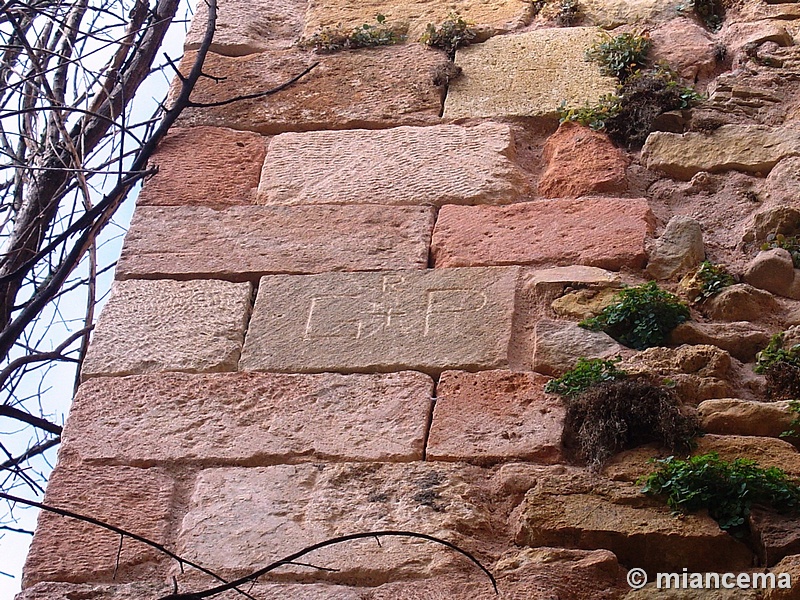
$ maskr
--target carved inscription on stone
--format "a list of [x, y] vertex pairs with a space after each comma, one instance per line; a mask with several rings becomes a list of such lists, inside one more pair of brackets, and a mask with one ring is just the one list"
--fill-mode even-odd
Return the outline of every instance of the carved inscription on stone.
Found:
[[269, 276], [262, 279], [240, 366], [250, 370], [308, 372], [325, 371], [385, 371], [406, 368], [435, 372], [448, 368], [482, 369], [506, 366], [513, 313], [517, 267], [444, 269], [421, 272], [361, 273], [333, 273], [303, 276]]

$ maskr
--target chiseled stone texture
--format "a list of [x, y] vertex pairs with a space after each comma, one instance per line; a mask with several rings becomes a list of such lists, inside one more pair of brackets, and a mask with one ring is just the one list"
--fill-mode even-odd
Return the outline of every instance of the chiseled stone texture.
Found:
[[555, 463], [561, 461], [561, 438], [565, 408], [558, 399], [544, 394], [543, 388], [548, 379], [538, 374], [495, 370], [476, 373], [461, 371], [444, 371], [439, 380], [431, 429], [426, 450], [427, 460], [462, 461], [486, 464], [499, 461], [522, 460], [544, 463]]
[[611, 141], [607, 135], [570, 122], [561, 125], [557, 131], [548, 138], [544, 146], [543, 157], [547, 165], [538, 183], [539, 194], [548, 198], [574, 198], [594, 193], [616, 193], [624, 191], [627, 187], [625, 172], [627, 161], [624, 155]]
[[383, 14], [386, 18], [386, 25], [406, 33], [408, 42], [417, 42], [425, 31], [427, 24], [432, 23], [438, 26], [454, 12], [486, 35], [510, 31], [528, 23], [532, 16], [532, 5], [525, 0], [496, 0], [489, 2], [478, 0], [457, 0], [453, 1], [439, 0], [361, 0], [357, 2], [346, 0], [311, 0], [308, 4], [304, 36], [308, 37], [321, 28], [328, 27], [341, 27], [347, 31], [365, 24], [375, 24], [375, 14]]
[[[54, 470], [47, 487], [45, 504], [90, 516], [159, 543], [167, 542], [170, 524], [169, 520], [174, 492], [174, 481], [160, 469], [141, 469], [130, 467], [91, 467], [84, 464], [62, 465]], [[36, 534], [31, 545], [24, 570], [23, 587], [29, 587], [40, 581], [93, 582], [112, 581], [119, 543], [119, 535], [93, 525], [44, 511], [40, 514]], [[122, 546], [116, 580], [122, 583], [137, 580], [146, 574], [148, 579], [161, 579], [166, 573], [164, 555], [149, 547], [127, 538]]]
[[103, 309], [82, 368], [82, 378], [109, 375], [125, 375], [161, 371], [212, 372], [236, 370], [250, 306], [251, 286], [247, 283], [233, 283], [211, 280], [199, 280], [183, 282], [168, 280], [130, 280], [114, 282], [111, 296]]
[[147, 181], [137, 199], [137, 206], [162, 205], [198, 205], [214, 207], [254, 203], [262, 165], [266, 151], [266, 139], [256, 133], [239, 131], [218, 127], [173, 128], [160, 144], [149, 165], [159, 167], [159, 172]]
[[776, 128], [760, 125], [731, 125], [722, 126], [709, 133], [692, 132], [681, 134], [665, 132], [654, 132], [649, 135], [641, 153], [648, 168], [662, 171], [675, 178], [688, 180], [700, 171], [717, 172], [735, 170], [766, 175], [778, 161], [789, 156], [800, 155], [800, 130], [787, 127]]
[[585, 470], [538, 478], [535, 487], [528, 491], [518, 513], [516, 543], [531, 546], [551, 546], [611, 550], [625, 566], [642, 568], [650, 572], [680, 572], [684, 567], [691, 571], [736, 571], [748, 568], [753, 557], [746, 546], [719, 528], [718, 524], [707, 515], [689, 514], [678, 520], [664, 501], [643, 496], [640, 485], [587, 476]]
[[477, 268], [465, 269], [369, 273], [334, 273], [300, 276], [269, 276], [262, 278], [240, 365], [243, 370], [309, 372], [322, 371], [367, 372], [415, 369], [433, 373], [448, 369], [476, 370], [507, 366], [518, 270], [514, 268]]
[[170, 584], [147, 583], [139, 582], [127, 584], [78, 584], [59, 582], [40, 582], [24, 590], [15, 600], [74, 600], [80, 598], [89, 598], [93, 600], [136, 600], [161, 598], [170, 594], [174, 591]]
[[[417, 463], [356, 463], [285, 465], [268, 467], [209, 469], [200, 473], [178, 536], [178, 553], [219, 573], [231, 575], [253, 570], [307, 546], [339, 535], [380, 530], [411, 530], [438, 536], [468, 548], [472, 545], [470, 538], [480, 532], [487, 534], [493, 527], [491, 516], [472, 482], [486, 476], [480, 468], [463, 465]], [[328, 573], [297, 567], [281, 569], [283, 577], [355, 581], [372, 585], [413, 577], [424, 577], [454, 571], [463, 573], [465, 559], [434, 544], [384, 536], [379, 547], [373, 539], [359, 540], [314, 552], [309, 558], [313, 564], [339, 569]]]
[[[268, 134], [323, 129], [380, 128], [395, 125], [428, 125], [440, 123], [441, 91], [433, 84], [431, 72], [438, 66], [445, 64], [447, 60], [443, 53], [429, 51], [421, 43], [364, 49], [321, 56], [295, 49], [261, 53], [238, 58], [209, 54], [204, 65], [204, 72], [228, 79], [218, 82], [202, 77], [192, 95], [193, 102], [212, 103], [272, 89], [287, 82], [315, 63], [319, 65], [293, 85], [269, 96], [239, 101], [219, 107], [189, 108], [183, 112], [179, 123], [185, 125], [213, 125]], [[184, 71], [191, 68], [196, 52], [187, 52], [181, 64]]]
[[387, 374], [361, 375], [322, 374], [312, 375], [253, 373], [182, 374], [170, 373], [113, 378], [97, 378], [84, 383], [75, 398], [65, 436], [65, 448], [84, 460], [122, 462], [147, 465], [163, 461], [198, 462], [232, 461], [250, 465], [313, 459], [367, 461], [398, 461], [421, 460], [434, 382], [422, 373], [403, 372]]
[[431, 248], [436, 267], [449, 267], [517, 264], [547, 266], [580, 264], [614, 270], [624, 267], [642, 268], [646, 259], [644, 245], [646, 236], [652, 230], [654, 218], [645, 199], [583, 198], [537, 201], [498, 207], [484, 206], [465, 207], [449, 205], [442, 207], [435, 226]]
[[699, 404], [697, 411], [704, 431], [714, 434], [727, 435], [740, 435], [770, 437], [779, 437], [781, 433], [791, 428], [792, 414], [789, 410], [788, 401], [768, 402], [747, 401], [733, 398], [707, 400]]
[[580, 10], [584, 17], [586, 22], [605, 28], [614, 28], [624, 24], [645, 23], [655, 23], [667, 21], [675, 18], [678, 13], [678, 7], [683, 5], [680, 0], [583, 0], [580, 4]]
[[458, 49], [455, 63], [463, 69], [463, 74], [449, 84], [444, 116], [448, 118], [507, 116], [554, 116], [563, 100], [567, 107], [578, 107], [615, 91], [616, 79], [601, 75], [597, 65], [584, 60], [585, 51], [599, 38], [597, 29], [592, 27], [540, 29], [523, 34], [493, 37], [486, 42]]
[[485, 123], [474, 127], [447, 125], [428, 127], [399, 127], [381, 131], [360, 130], [287, 133], [274, 137], [270, 142], [258, 192], [259, 203], [266, 204], [375, 204], [388, 205], [503, 204], [511, 202], [529, 190], [525, 175], [513, 162], [515, 153], [511, 128], [506, 124]]
[[551, 376], [558, 377], [574, 367], [579, 357], [608, 359], [625, 352], [625, 348], [604, 332], [588, 330], [573, 322], [557, 320], [542, 319], [536, 323], [534, 335], [533, 369], [539, 373]]
[[134, 215], [117, 270], [118, 279], [167, 277], [178, 279], [209, 277], [238, 281], [251, 280], [266, 274], [395, 269], [423, 269], [427, 266], [429, 243], [434, 223], [434, 210], [428, 207], [334, 206], [240, 206], [218, 211], [203, 207], [139, 207]]
[[[219, 0], [214, 35], [210, 51], [219, 54], [231, 56], [241, 56], [271, 49], [281, 49], [290, 47], [297, 42], [302, 31], [306, 4], [306, 0]], [[204, 2], [199, 2], [184, 44], [185, 50], [196, 50], [200, 47], [205, 31], [209, 10]]]

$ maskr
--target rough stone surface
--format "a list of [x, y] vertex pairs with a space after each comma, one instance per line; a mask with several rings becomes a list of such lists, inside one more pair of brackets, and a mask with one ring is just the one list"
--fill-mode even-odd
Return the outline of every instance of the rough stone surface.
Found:
[[717, 523], [706, 515], [687, 515], [681, 519], [676, 519], [664, 502], [641, 495], [640, 485], [609, 481], [599, 478], [590, 479], [583, 472], [539, 478], [534, 488], [529, 491], [517, 512], [516, 542], [528, 546], [554, 546], [611, 550], [627, 568], [638, 567], [650, 572], [693, 571], [736, 571], [750, 566], [751, 554], [745, 546], [720, 529]]
[[605, 28], [614, 28], [623, 24], [644, 23], [656, 23], [669, 20], [674, 18], [681, 3], [677, 0], [584, 0], [580, 5], [580, 9], [587, 22]]
[[652, 215], [646, 201], [641, 199], [585, 198], [528, 202], [502, 207], [477, 206], [473, 207], [446, 206], [441, 209], [434, 231], [431, 249], [436, 267], [474, 266], [519, 264], [549, 266], [578, 264], [617, 270], [623, 267], [641, 268], [645, 262], [644, 241], [652, 227]]
[[563, 100], [567, 107], [578, 107], [615, 91], [616, 79], [601, 75], [595, 65], [584, 60], [584, 53], [598, 38], [597, 29], [589, 27], [543, 29], [512, 36], [497, 36], [484, 43], [466, 47], [457, 51], [455, 63], [463, 69], [463, 74], [450, 83], [445, 104], [444, 117], [451, 118], [507, 116], [554, 116]]
[[[248, 0], [219, 0], [213, 41], [209, 51], [219, 54], [231, 56], [241, 56], [271, 49], [283, 49], [292, 46], [300, 36], [303, 25], [303, 15], [306, 9], [306, 0], [259, 0], [255, 2]], [[199, 3], [183, 47], [187, 50], [196, 50], [200, 47], [205, 31], [208, 13], [206, 3]]]
[[242, 369], [303, 372], [326, 371], [392, 371], [405, 368], [436, 372], [447, 369], [482, 369], [504, 367], [507, 363], [518, 271], [514, 268], [475, 268], [446, 270], [288, 276], [270, 276], [262, 278], [240, 365]]
[[254, 203], [262, 166], [266, 150], [266, 143], [264, 137], [251, 132], [244, 132], [218, 127], [173, 128], [161, 143], [150, 162], [150, 166], [157, 166], [160, 172], [147, 181], [137, 199], [137, 206], [164, 205], [198, 205], [214, 207]]
[[769, 331], [745, 321], [724, 323], [701, 323], [693, 321], [689, 321], [680, 325], [673, 330], [669, 338], [670, 344], [712, 345], [728, 352], [734, 357], [744, 362], [751, 362], [757, 352], [765, 348], [771, 336]]
[[622, 152], [616, 148], [607, 135], [573, 123], [565, 123], [546, 141], [543, 152], [543, 158], [547, 166], [538, 183], [538, 191], [541, 196], [549, 198], [574, 198], [595, 193], [620, 193], [628, 187], [624, 172], [628, 162]]
[[620, 287], [622, 283], [619, 274], [595, 267], [574, 265], [570, 266], [526, 271], [524, 288], [534, 295], [563, 294], [566, 288], [574, 286]]
[[652, 45], [650, 55], [654, 61], [664, 61], [682, 77], [689, 81], [708, 78], [714, 72], [717, 67], [716, 49], [717, 45], [712, 35], [695, 21], [687, 18], [678, 18], [667, 21], [664, 25], [653, 30], [650, 34]]
[[575, 323], [567, 321], [560, 321], [544, 319], [537, 323], [535, 329], [535, 342], [533, 358], [533, 369], [537, 372], [556, 377], [573, 368], [579, 357], [594, 358], [609, 358], [624, 352], [626, 349], [605, 333], [592, 331], [582, 328]]
[[[766, 197], [772, 202], [781, 204], [790, 207], [797, 201], [796, 191], [800, 185], [800, 157], [789, 157], [778, 162], [770, 172], [764, 183], [764, 192]], [[795, 229], [800, 222], [800, 218], [795, 217], [795, 222], [791, 224]], [[793, 209], [797, 212], [797, 207]]]
[[725, 288], [718, 294], [708, 299], [703, 305], [703, 312], [714, 320], [731, 321], [756, 321], [779, 310], [780, 306], [774, 296], [768, 292], [758, 289], [746, 284], [735, 284]]
[[433, 392], [433, 381], [422, 373], [404, 372], [378, 375], [225, 373], [196, 375], [171, 373], [91, 380], [82, 385], [72, 408], [64, 448], [79, 455], [82, 460], [124, 462], [146, 465], [164, 461], [199, 462], [232, 461], [250, 465], [313, 459], [368, 461], [404, 461], [421, 459]]
[[266, 204], [379, 204], [384, 205], [503, 204], [511, 202], [527, 191], [528, 185], [524, 174], [513, 162], [515, 151], [511, 129], [504, 124], [485, 123], [474, 127], [447, 125], [428, 127], [401, 127], [379, 131], [358, 130], [287, 133], [274, 137], [270, 143], [259, 189], [259, 203]]
[[[111, 467], [95, 468], [84, 465], [62, 465], [55, 469], [49, 481], [45, 498], [46, 504], [96, 518], [147, 538], [158, 543], [166, 543], [170, 526], [169, 519], [174, 491], [174, 481], [160, 469], [140, 469], [129, 467]], [[39, 517], [36, 535], [32, 542], [25, 567], [22, 586], [29, 587], [40, 581], [97, 582], [110, 581], [116, 571], [116, 581], [123, 583], [132, 581], [143, 574], [148, 574], [150, 579], [161, 579], [165, 573], [164, 555], [151, 548], [130, 540], [123, 544], [119, 561], [119, 568], [114, 570], [120, 536], [89, 524], [43, 511]]]
[[656, 279], [667, 279], [695, 267], [705, 258], [705, 254], [701, 224], [693, 218], [678, 215], [670, 219], [663, 234], [655, 241], [651, 250], [647, 267], [647, 274]]
[[90, 598], [94, 600], [141, 600], [145, 598], [159, 598], [167, 595], [173, 592], [171, 585], [161, 585], [150, 583], [138, 583], [111, 585], [105, 584], [75, 584], [59, 582], [40, 582], [23, 591], [20, 595], [16, 596], [16, 600], [73, 600], [77, 598]]
[[175, 279], [210, 277], [237, 281], [252, 280], [262, 275], [280, 273], [300, 274], [342, 270], [349, 271], [390, 269], [419, 269], [427, 267], [429, 242], [434, 222], [433, 209], [424, 207], [347, 206], [343, 207], [317, 206], [280, 207], [240, 206], [217, 211], [202, 207], [140, 207], [135, 213], [117, 269], [118, 279], [169, 277]]
[[800, 518], [789, 514], [779, 514], [759, 508], [754, 508], [751, 512], [748, 519], [750, 527], [761, 563], [767, 566], [773, 566], [785, 557], [800, 553]]
[[[455, 543], [469, 543], [469, 535], [492, 528], [490, 515], [469, 481], [481, 477], [479, 467], [415, 462], [401, 464], [313, 464], [247, 468], [211, 469], [201, 472], [180, 530], [177, 546], [180, 555], [196, 561], [221, 574], [232, 574], [255, 569], [306, 546], [338, 535], [379, 530], [400, 530], [423, 531]], [[367, 586], [414, 577], [425, 577], [464, 569], [463, 558], [421, 541], [383, 538], [379, 548], [371, 538], [314, 552], [314, 564], [337, 568], [337, 573], [326, 573], [297, 567], [284, 570], [304, 579], [356, 580]]]
[[746, 267], [744, 274], [744, 281], [754, 287], [785, 297], [799, 297], [794, 294], [794, 289], [795, 272], [791, 255], [788, 251], [781, 248], [776, 248], [760, 252]]
[[757, 402], [730, 398], [706, 400], [698, 405], [697, 412], [703, 430], [709, 433], [723, 435], [743, 435], [767, 437], [779, 437], [781, 433], [789, 429], [792, 417], [788, 409], [788, 402]]
[[[431, 71], [446, 61], [444, 54], [428, 51], [421, 43], [344, 52], [322, 56], [296, 50], [267, 52], [236, 58], [210, 54], [204, 63], [204, 72], [226, 79], [220, 83], [201, 77], [191, 99], [199, 103], [211, 103], [274, 88], [290, 80], [319, 60], [319, 65], [295, 84], [286, 89], [266, 97], [244, 100], [218, 107], [186, 109], [178, 122], [189, 125], [212, 125], [269, 134], [293, 131], [386, 127], [392, 125], [426, 125], [438, 123], [441, 106], [440, 90], [432, 83]], [[187, 52], [181, 64], [184, 71], [193, 63], [196, 52]]]
[[800, 553], [786, 557], [770, 570], [777, 575], [784, 573], [789, 574], [792, 582], [792, 587], [788, 589], [774, 589], [766, 590], [764, 594], [764, 600], [797, 600], [800, 596], [799, 589], [797, 583], [800, 579]]
[[720, 32], [721, 40], [728, 49], [728, 53], [736, 59], [743, 50], [756, 47], [767, 42], [771, 42], [781, 47], [793, 45], [792, 37], [779, 21], [764, 20], [755, 22], [736, 22], [726, 23]]
[[103, 309], [82, 368], [82, 378], [109, 375], [124, 375], [162, 371], [210, 372], [235, 370], [240, 356], [250, 304], [251, 284], [205, 280], [181, 282], [166, 280], [130, 280], [115, 282], [111, 296]]
[[[719, 589], [715, 588], [703, 589], [672, 588], [668, 590], [663, 587], [659, 588], [656, 582], [652, 582], [640, 590], [633, 590], [623, 597], [623, 600], [760, 600], [761, 596], [757, 590], [746, 590], [738, 588], [732, 589]], [[712, 579], [712, 585], [716, 582]]]
[[430, 433], [426, 450], [427, 460], [463, 461], [485, 463], [513, 460], [522, 460], [546, 463], [552, 463], [561, 461], [561, 436], [563, 427], [564, 409], [559, 400], [544, 394], [543, 387], [548, 379], [536, 374], [495, 370], [476, 373], [457, 371], [446, 371], [441, 374], [437, 388], [437, 396]]
[[[751, 225], [743, 237], [743, 241], [748, 242], [756, 241], [761, 242], [765, 241], [770, 234], [795, 235], [800, 227], [800, 209], [790, 204], [781, 204], [766, 209], [755, 214]], [[782, 165], [792, 162], [800, 169], [800, 158], [791, 158], [780, 162], [776, 168], [770, 174], [765, 183], [766, 187], [770, 185], [770, 179], [779, 168], [783, 171]], [[792, 183], [800, 186], [800, 176], [797, 181]], [[796, 200], [793, 191], [797, 188], [793, 188], [792, 201]]]
[[677, 348], [655, 347], [640, 352], [620, 363], [619, 368], [633, 374], [642, 374], [657, 375], [674, 381], [676, 391], [683, 401], [695, 405], [704, 400], [731, 396], [731, 387], [729, 381], [731, 370], [731, 358], [728, 352], [711, 345], [684, 345]]
[[407, 1], [399, 0], [365, 0], [355, 3], [344, 0], [310, 0], [306, 15], [305, 38], [324, 27], [341, 27], [347, 31], [365, 24], [375, 24], [375, 15], [379, 13], [386, 16], [386, 25], [405, 32], [409, 42], [417, 42], [424, 32], [428, 23], [441, 24], [452, 12], [456, 13], [486, 35], [510, 31], [528, 23], [531, 17], [531, 5], [523, 0], [502, 0], [488, 3], [477, 0], [457, 0], [453, 2], [416, 0]]
[[551, 303], [551, 307], [556, 314], [566, 319], [580, 321], [598, 315], [605, 307], [614, 303], [616, 295], [619, 290], [617, 286], [583, 288], [566, 294], [556, 299]]
[[719, 172], [735, 170], [766, 175], [778, 161], [789, 156], [800, 155], [800, 130], [789, 128], [776, 128], [759, 125], [731, 125], [722, 126], [709, 133], [690, 132], [683, 134], [664, 132], [654, 132], [649, 135], [642, 151], [648, 168], [662, 171], [675, 178], [687, 180], [700, 171]]

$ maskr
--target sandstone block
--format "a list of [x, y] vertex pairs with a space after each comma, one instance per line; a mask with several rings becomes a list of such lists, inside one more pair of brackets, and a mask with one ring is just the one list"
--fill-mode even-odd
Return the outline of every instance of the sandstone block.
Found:
[[617, 288], [622, 285], [619, 274], [595, 267], [572, 265], [573, 266], [558, 267], [526, 271], [524, 287], [526, 292], [535, 296], [552, 294], [561, 295], [567, 287], [575, 285], [579, 287], [586, 286], [594, 286], [602, 288], [609, 287]]
[[391, 371], [408, 368], [434, 373], [447, 369], [479, 370], [507, 366], [517, 273], [515, 267], [444, 270], [290, 276], [270, 276], [262, 278], [240, 365], [242, 369], [255, 370], [305, 372], [326, 371]]
[[[762, 243], [771, 234], [795, 235], [800, 227], [800, 210], [790, 204], [782, 204], [765, 209], [755, 214], [751, 225], [743, 237], [743, 241], [748, 242], [758, 241]], [[785, 164], [790, 163], [797, 167], [797, 180], [788, 182], [781, 178], [772, 179], [774, 183], [777, 179], [781, 179], [781, 183], [791, 183], [794, 191], [794, 184], [800, 185], [800, 158], [789, 158], [779, 163], [766, 180], [765, 185], [770, 187], [770, 180], [778, 171], [785, 172]], [[794, 200], [794, 194], [791, 199]]]
[[690, 132], [683, 134], [664, 132], [654, 132], [649, 135], [642, 152], [648, 168], [662, 171], [675, 178], [687, 180], [700, 171], [719, 172], [734, 170], [765, 175], [783, 158], [800, 155], [800, 131], [789, 127], [777, 128], [760, 125], [731, 125], [722, 126], [709, 133]]
[[449, 118], [489, 117], [496, 116], [554, 116], [563, 101], [567, 107], [578, 107], [598, 100], [602, 95], [615, 92], [616, 80], [600, 74], [597, 66], [584, 60], [584, 53], [598, 38], [597, 29], [590, 27], [541, 29], [513, 36], [497, 36], [484, 43], [466, 47], [457, 51], [455, 63], [463, 69], [463, 74], [450, 83], [445, 104], [444, 117]]
[[[90, 516], [159, 543], [167, 543], [169, 532], [169, 519], [174, 488], [173, 479], [160, 469], [140, 469], [129, 467], [92, 467], [85, 465], [62, 465], [55, 469], [48, 484], [45, 504]], [[160, 580], [166, 573], [164, 554], [129, 538], [123, 543], [118, 568], [114, 569], [120, 540], [119, 535], [90, 524], [42, 511], [39, 517], [36, 535], [31, 544], [24, 571], [23, 586], [28, 587], [42, 581], [83, 582], [109, 582], [116, 572], [116, 582], [125, 583], [144, 573]]]
[[598, 481], [591, 485], [568, 481], [563, 474], [559, 481], [540, 480], [535, 488], [529, 491], [517, 513], [516, 543], [531, 546], [550, 546], [595, 549], [604, 548], [613, 552], [627, 568], [638, 567], [650, 572], [695, 571], [735, 571], [749, 567], [752, 557], [748, 548], [720, 529], [717, 523], [706, 515], [689, 515], [677, 520], [665, 503], [642, 495], [639, 485]]
[[722, 435], [737, 435], [769, 437], [778, 437], [783, 432], [789, 429], [792, 417], [788, 409], [788, 402], [759, 402], [736, 399], [710, 399], [699, 404], [697, 411], [703, 429], [708, 433]]
[[754, 507], [748, 518], [750, 529], [753, 534], [755, 544], [761, 563], [766, 566], [773, 566], [786, 557], [800, 553], [800, 518], [790, 514], [782, 514]]
[[421, 373], [405, 372], [378, 375], [226, 373], [196, 375], [171, 373], [114, 378], [97, 378], [84, 383], [76, 396], [65, 435], [65, 447], [83, 460], [121, 462], [146, 465], [167, 461], [210, 463], [228, 461], [250, 464], [271, 464], [311, 459], [396, 461], [421, 460], [433, 392], [433, 380]]
[[603, 287], [598, 286], [576, 290], [563, 295], [553, 301], [550, 306], [558, 316], [575, 321], [580, 321], [600, 314], [604, 308], [614, 303], [619, 289], [611, 286]]
[[587, 22], [604, 28], [611, 29], [625, 24], [644, 23], [656, 23], [670, 20], [674, 18], [681, 3], [676, 0], [585, 0], [580, 4], [581, 11]]
[[708, 299], [703, 306], [703, 310], [711, 319], [727, 321], [756, 321], [781, 309], [774, 296], [768, 292], [758, 289], [746, 284], [735, 284], [725, 288], [718, 294]]
[[572, 322], [543, 319], [537, 322], [535, 329], [535, 343], [533, 357], [533, 369], [538, 372], [549, 376], [558, 377], [574, 367], [579, 358], [610, 358], [624, 352], [625, 348], [604, 332], [589, 331]]
[[[664, 587], [664, 582], [660, 588], [656, 581], [652, 581], [643, 588], [629, 592], [622, 600], [760, 600], [762, 596], [758, 590], [746, 590], [738, 588], [730, 589], [719, 589], [711, 587], [707, 589], [671, 588], [668, 592]], [[712, 579], [712, 587], [717, 582]]]
[[771, 335], [769, 331], [747, 322], [711, 323], [702, 323], [690, 321], [677, 326], [672, 332], [669, 339], [671, 344], [712, 345], [728, 352], [734, 357], [744, 362], [751, 362], [754, 358], [756, 353], [766, 347], [770, 339]]
[[111, 296], [104, 307], [95, 330], [82, 370], [82, 378], [109, 375], [124, 375], [161, 371], [210, 372], [235, 370], [240, 354], [250, 305], [251, 285], [246, 283], [232, 283], [210, 280], [180, 282], [168, 280], [130, 280], [115, 282]]
[[800, 554], [796, 554], [783, 559], [774, 567], [770, 571], [778, 576], [783, 573], [790, 575], [792, 586], [791, 588], [775, 589], [766, 590], [763, 595], [764, 600], [797, 600], [797, 581], [800, 581]]
[[72, 600], [76, 598], [91, 598], [95, 600], [142, 600], [142, 598], [160, 598], [173, 592], [170, 585], [160, 585], [153, 583], [138, 583], [111, 585], [105, 584], [77, 584], [58, 582], [40, 582], [24, 590], [20, 595], [16, 596], [16, 600]]
[[[471, 548], [470, 536], [479, 531], [488, 532], [493, 526], [487, 509], [480, 504], [470, 481], [481, 477], [484, 472], [477, 467], [414, 462], [399, 464], [330, 463], [246, 468], [210, 469], [200, 473], [178, 537], [178, 552], [224, 575], [253, 570], [307, 546], [338, 535], [379, 530], [407, 530], [425, 532]], [[463, 573], [464, 559], [433, 544], [415, 540], [383, 537], [379, 547], [372, 538], [319, 550], [312, 555], [314, 564], [339, 569], [328, 573], [290, 566], [272, 575], [310, 580], [323, 578], [336, 582], [356, 580], [373, 585], [402, 579], [426, 577], [454, 571]]]
[[649, 258], [647, 273], [656, 279], [666, 279], [697, 266], [705, 257], [705, 253], [701, 226], [698, 221], [689, 217], [677, 215], [671, 218], [662, 234], [654, 243]]
[[547, 165], [538, 185], [539, 194], [548, 198], [574, 198], [595, 193], [618, 193], [624, 191], [627, 187], [625, 172], [627, 161], [621, 151], [615, 147], [607, 135], [573, 123], [564, 123], [545, 143], [543, 157]]
[[437, 397], [426, 452], [428, 460], [461, 461], [483, 463], [512, 460], [521, 460], [555, 464], [561, 460], [561, 435], [563, 427], [564, 409], [559, 400], [544, 394], [543, 387], [548, 379], [537, 374], [494, 370], [477, 373], [469, 373], [462, 371], [447, 371], [442, 373], [437, 388]]
[[166, 205], [199, 205], [217, 208], [232, 205], [254, 203], [256, 191], [266, 150], [266, 140], [258, 134], [216, 127], [173, 128], [160, 144], [151, 161], [151, 166], [157, 166], [160, 172], [147, 181], [137, 199], [137, 206]]
[[[269, 134], [326, 129], [381, 128], [394, 125], [438, 125], [441, 106], [440, 90], [432, 83], [431, 71], [446, 62], [446, 57], [442, 53], [430, 52], [420, 44], [365, 49], [322, 56], [293, 49], [255, 54], [243, 57], [226, 57], [210, 53], [205, 62], [204, 72], [227, 79], [219, 83], [202, 77], [192, 95], [193, 102], [212, 103], [272, 89], [292, 79], [316, 62], [318, 66], [296, 83], [281, 91], [265, 97], [243, 100], [221, 106], [186, 109], [179, 122], [186, 125], [212, 125]], [[187, 52], [181, 64], [184, 71], [190, 69], [196, 53]]]
[[481, 206], [467, 207], [447, 205], [441, 209], [435, 226], [431, 248], [436, 267], [500, 265], [514, 264], [548, 266], [579, 264], [614, 270], [624, 267], [641, 268], [645, 261], [644, 241], [652, 227], [653, 217], [646, 201], [642, 199], [584, 198], [529, 202], [500, 207]]
[[687, 18], [676, 18], [668, 21], [662, 26], [652, 31], [650, 35], [653, 46], [650, 54], [655, 61], [664, 61], [682, 77], [689, 81], [694, 81], [707, 78], [713, 74], [717, 66], [716, 48], [717, 44], [711, 34], [694, 20]]
[[[780, 204], [777, 209], [783, 208], [784, 211], [797, 210], [792, 204], [796, 202], [796, 191], [800, 185], [800, 157], [789, 157], [776, 164], [767, 177], [764, 183], [764, 191], [767, 198], [772, 202]], [[800, 222], [800, 218], [796, 214], [791, 224], [792, 230], [795, 230]], [[781, 230], [776, 233], [787, 233]], [[774, 232], [769, 230], [764, 233]]]
[[[305, 0], [259, 0], [255, 2], [248, 0], [219, 0], [214, 36], [210, 51], [219, 54], [231, 56], [241, 56], [261, 52], [270, 49], [281, 49], [288, 48], [295, 44], [301, 34], [306, 6]], [[200, 47], [205, 31], [208, 14], [206, 3], [199, 3], [189, 31], [184, 42], [184, 50], [196, 50]]]
[[306, 206], [286, 207], [240, 206], [218, 211], [203, 207], [139, 207], [134, 215], [117, 269], [118, 279], [169, 277], [179, 279], [210, 277], [238, 281], [252, 280], [265, 274], [286, 273], [296, 274], [343, 270], [420, 269], [427, 267], [429, 242], [434, 220], [433, 208], [423, 207], [347, 206]]
[[503, 204], [511, 202], [527, 191], [528, 185], [523, 172], [513, 163], [515, 151], [511, 129], [507, 125], [485, 123], [474, 127], [447, 125], [428, 127], [402, 127], [377, 131], [360, 130], [287, 133], [274, 137], [270, 143], [259, 188], [259, 202], [265, 204], [379, 204], [384, 205]]
[[416, 0], [407, 1], [397, 0], [364, 0], [354, 3], [343, 0], [310, 0], [306, 15], [305, 38], [324, 27], [341, 27], [348, 30], [367, 24], [374, 24], [376, 13], [386, 15], [386, 24], [405, 32], [409, 42], [417, 42], [425, 31], [427, 24], [432, 23], [438, 27], [452, 12], [456, 13], [486, 35], [510, 31], [528, 23], [532, 17], [531, 5], [523, 0], [501, 0], [489, 3], [473, 0], [457, 0], [453, 2]]
[[751, 261], [747, 264], [744, 274], [744, 281], [753, 287], [786, 297], [800, 297], [794, 294], [793, 286], [795, 275], [792, 257], [789, 252], [781, 248], [776, 248], [770, 250], [762, 251]]

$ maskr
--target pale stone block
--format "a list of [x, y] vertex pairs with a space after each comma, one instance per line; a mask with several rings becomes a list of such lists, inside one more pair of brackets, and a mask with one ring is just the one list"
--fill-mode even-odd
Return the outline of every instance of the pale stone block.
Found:
[[513, 163], [515, 153], [513, 136], [508, 124], [485, 123], [474, 127], [447, 125], [424, 127], [402, 127], [378, 131], [356, 130], [281, 134], [270, 141], [257, 196], [261, 204], [380, 204], [384, 205], [503, 204], [512, 202], [529, 190], [524, 172]]
[[679, 15], [679, 7], [687, 7], [681, 0], [582, 0], [579, 7], [587, 22], [602, 27], [611, 29], [625, 24], [646, 23], [657, 23], [671, 20]]
[[398, 269], [423, 269], [427, 266], [429, 242], [434, 221], [433, 209], [424, 207], [348, 206], [297, 206], [291, 207], [239, 206], [217, 211], [207, 207], [139, 207], [134, 215], [117, 269], [119, 279], [171, 277], [177, 279], [211, 277], [237, 281], [253, 279], [265, 274]]
[[364, 371], [369, 372], [414, 369], [432, 373], [452, 368], [474, 370], [507, 366], [518, 271], [514, 268], [463, 269], [370, 273], [336, 273], [302, 276], [269, 276], [262, 278], [240, 365], [241, 369], [252, 370], [302, 372], [334, 371], [347, 372]]
[[233, 283], [211, 280], [200, 280], [181, 282], [169, 280], [130, 280], [115, 282], [112, 293], [99, 318], [82, 370], [83, 379], [106, 375], [126, 375], [162, 371], [211, 372], [235, 370], [240, 354], [250, 305], [251, 287], [249, 283]]
[[451, 82], [445, 104], [444, 117], [449, 118], [508, 116], [554, 116], [563, 101], [567, 107], [577, 107], [596, 102], [601, 96], [615, 92], [617, 79], [601, 75], [597, 64], [585, 61], [585, 51], [600, 38], [598, 29], [590, 27], [542, 29], [518, 35], [497, 36], [484, 43], [466, 47], [458, 50], [455, 63], [463, 69], [463, 75]]

